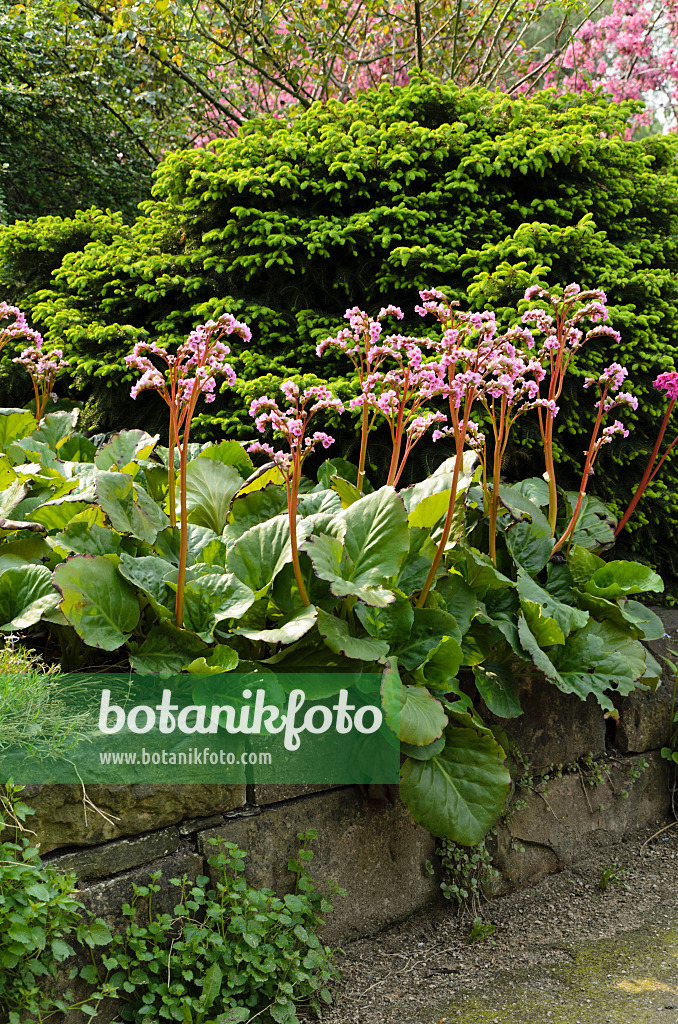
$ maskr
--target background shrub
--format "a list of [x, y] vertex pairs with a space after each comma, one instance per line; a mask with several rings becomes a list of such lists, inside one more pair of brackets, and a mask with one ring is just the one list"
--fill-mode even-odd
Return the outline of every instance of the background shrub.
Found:
[[[641, 403], [630, 439], [604, 455], [594, 487], [623, 508], [640, 473], [663, 411], [650, 388], [655, 374], [672, 366], [678, 330], [676, 307], [676, 136], [625, 140], [629, 105], [617, 107], [602, 96], [572, 97], [547, 93], [516, 99], [479, 90], [462, 91], [421, 77], [404, 89], [381, 87], [345, 104], [316, 105], [292, 118], [250, 121], [238, 135], [203, 149], [170, 153], [156, 172], [153, 199], [141, 204], [138, 219], [127, 226], [118, 215], [89, 210], [68, 220], [53, 217], [6, 227], [0, 233], [0, 286], [6, 298], [21, 305], [48, 339], [63, 346], [74, 363], [71, 396], [87, 400], [89, 424], [104, 430], [124, 426], [159, 427], [162, 411], [151, 399], [127, 400], [129, 377], [122, 360], [135, 340], [149, 336], [174, 344], [198, 323], [227, 309], [253, 327], [253, 344], [233, 361], [241, 383], [212, 406], [213, 421], [203, 418], [204, 434], [253, 435], [246, 408], [252, 394], [295, 372], [317, 371], [315, 344], [339, 326], [347, 304], [375, 311], [386, 301], [400, 303], [409, 315], [409, 329], [423, 329], [412, 309], [420, 286], [439, 286], [464, 304], [514, 314], [529, 279], [554, 285], [575, 282], [608, 290], [614, 324], [623, 334], [623, 352], [592, 348], [580, 357], [578, 377], [617, 358], [627, 365]], [[667, 541], [667, 523], [678, 519], [677, 472], [668, 464], [661, 480], [648, 492], [628, 543], [638, 554], [656, 562], [655, 541], [661, 537], [664, 568], [674, 569], [678, 552]], [[592, 420], [590, 404], [576, 377], [562, 405], [569, 439], [560, 454], [563, 484], [574, 484]], [[525, 438], [508, 456], [506, 475], [530, 473], [530, 427]], [[15, 404], [29, 397], [16, 373], [4, 382], [5, 399]], [[341, 374], [345, 366], [326, 362], [325, 372]], [[449, 452], [437, 451], [423, 456], [439, 461]]]

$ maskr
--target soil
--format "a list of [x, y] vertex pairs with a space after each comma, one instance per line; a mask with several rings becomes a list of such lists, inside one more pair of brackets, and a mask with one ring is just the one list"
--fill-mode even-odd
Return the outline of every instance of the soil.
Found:
[[[468, 945], [466, 939], [473, 925], [473, 915], [458, 915], [456, 908], [446, 903], [442, 909], [409, 920], [398, 928], [348, 946], [339, 961], [345, 975], [335, 994], [335, 1005], [322, 1019], [327, 1024], [540, 1024], [678, 1024], [678, 822], [656, 835], [646, 830], [627, 837], [623, 843], [592, 849], [585, 860], [543, 880], [534, 887], [484, 902], [480, 912], [484, 923], [496, 926], [492, 935]], [[601, 876], [616, 864], [606, 890], [601, 890]]]

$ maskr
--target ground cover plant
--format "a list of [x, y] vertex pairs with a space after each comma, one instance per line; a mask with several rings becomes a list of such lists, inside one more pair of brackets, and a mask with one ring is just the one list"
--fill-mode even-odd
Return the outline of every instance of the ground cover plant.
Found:
[[[96, 1017], [101, 1005], [114, 1002], [123, 1021], [174, 1020], [189, 1024], [242, 1024], [256, 1017], [279, 1024], [298, 1024], [298, 1009], [318, 1011], [333, 1000], [327, 987], [338, 975], [333, 950], [319, 941], [317, 931], [333, 908], [329, 898], [318, 891], [307, 867], [314, 855], [308, 847], [316, 832], [299, 833], [300, 849], [288, 865], [294, 879], [293, 891], [279, 898], [271, 890], [251, 888], [242, 877], [246, 852], [218, 839], [210, 841], [215, 848], [207, 863], [211, 874], [169, 880], [177, 890], [177, 904], [171, 914], [158, 912], [153, 901], [160, 889], [160, 871], [151, 875], [146, 886], [135, 886], [133, 901], [122, 908], [127, 927], [114, 935], [104, 921], [89, 914], [78, 897], [75, 874], [63, 874], [42, 862], [28, 825], [33, 810], [21, 801], [22, 789], [10, 783], [0, 791], [0, 1011], [8, 1024], [30, 1024], [51, 1019], [56, 1013], [80, 1010], [85, 1020]], [[67, 977], [79, 987], [77, 997], [72, 987], [56, 993], [56, 979]], [[343, 896], [343, 890], [330, 887], [333, 894]]]
[[[84, 211], [69, 219], [50, 217], [0, 228], [0, 286], [71, 364], [68, 369], [69, 396], [86, 404], [86, 425], [103, 431], [132, 426], [164, 432], [164, 408], [150, 396], [124, 402], [133, 377], [124, 359], [135, 341], [153, 341], [174, 350], [197, 324], [228, 310], [253, 330], [257, 346], [239, 346], [231, 361], [239, 379], [193, 422], [193, 439], [251, 438], [249, 403], [275, 381], [317, 371], [316, 345], [338, 329], [348, 304], [374, 312], [391, 301], [402, 305], [409, 334], [421, 328], [412, 308], [415, 290], [435, 284], [468, 309], [492, 308], [506, 322], [529, 283], [604, 287], [611, 295], [613, 319], [623, 336], [618, 360], [632, 368], [641, 405], [630, 414], [631, 436], [605, 451], [589, 487], [622, 514], [630, 499], [629, 484], [640, 478], [664, 411], [650, 398], [657, 373], [672, 369], [676, 332], [676, 136], [626, 140], [630, 109], [602, 98], [558, 97], [551, 93], [510, 98], [418, 79], [405, 89], [378, 88], [348, 103], [314, 107], [298, 115], [245, 124], [237, 136], [206, 149], [169, 153], [157, 171], [153, 197], [132, 223], [102, 211]], [[671, 456], [618, 543], [675, 574], [676, 555], [664, 524], [678, 517], [678, 493]], [[600, 347], [585, 349], [564, 389], [557, 450], [563, 483], [575, 488], [590, 421], [577, 378], [600, 373], [607, 361]], [[504, 454], [507, 479], [542, 473], [540, 439], [534, 418], [522, 418]], [[16, 353], [7, 348], [2, 404], [21, 406], [30, 394], [10, 360]], [[345, 416], [334, 453], [358, 462], [353, 425]], [[328, 353], [323, 372], [341, 398], [348, 364]], [[426, 439], [418, 451], [435, 466], [436, 454]], [[371, 462], [384, 451], [373, 434]]]
[[[334, 351], [354, 367], [350, 405], [361, 423], [358, 464], [327, 458], [310, 477], [304, 460], [334, 443], [327, 429], [344, 413], [344, 403], [317, 376], [300, 376], [253, 399], [249, 410], [261, 440], [244, 445], [233, 439], [204, 445], [189, 441], [190, 421], [200, 395], [213, 398], [218, 373], [235, 385], [224, 337], [247, 339], [249, 330], [227, 313], [196, 328], [176, 352], [139, 342], [127, 359], [138, 375], [132, 391], [158, 393], [168, 409], [170, 446], [139, 430], [122, 431], [105, 441], [76, 432], [77, 409], [47, 413], [38, 425], [30, 409], [1, 411], [0, 630], [39, 634], [60, 652], [63, 668], [127, 669], [148, 676], [196, 675], [196, 693], [206, 673], [255, 672], [265, 688], [285, 686], [288, 672], [381, 672], [384, 716], [402, 743], [401, 795], [416, 820], [436, 835], [469, 845], [478, 843], [502, 812], [510, 781], [501, 742], [483, 720], [484, 708], [505, 720], [521, 715], [520, 679], [539, 673], [563, 692], [596, 699], [606, 715], [616, 716], [615, 697], [659, 682], [660, 668], [640, 641], [663, 635], [662, 623], [636, 596], [661, 592], [662, 579], [646, 565], [609, 556], [617, 520], [587, 488], [604, 448], [628, 432], [624, 422], [637, 408], [637, 397], [622, 388], [628, 371], [615, 361], [583, 382], [595, 416], [576, 492], [560, 487], [554, 451], [559, 398], [583, 348], [617, 343], [603, 292], [570, 285], [553, 293], [530, 286], [511, 325], [502, 331], [494, 314], [461, 311], [436, 290], [423, 291], [415, 311], [430, 325], [424, 337], [387, 332], [404, 314], [391, 304], [373, 318], [355, 306], [346, 312], [348, 325], [318, 345], [319, 359]], [[542, 441], [547, 473], [508, 485], [502, 479], [502, 462], [515, 422], [533, 416]], [[369, 433], [379, 422], [391, 438], [384, 485], [372, 485], [366, 461]], [[442, 461], [434, 472], [416, 483], [400, 485], [408, 465], [428, 434], [442, 449]], [[675, 387], [675, 374], [663, 373], [655, 381], [660, 394]], [[251, 456], [266, 460], [257, 470]]]

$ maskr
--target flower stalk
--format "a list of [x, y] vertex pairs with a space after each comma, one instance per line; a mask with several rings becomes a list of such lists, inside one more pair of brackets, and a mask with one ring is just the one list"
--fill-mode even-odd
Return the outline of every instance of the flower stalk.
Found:
[[231, 350], [222, 339], [234, 333], [247, 342], [252, 338], [249, 328], [235, 319], [230, 313], [224, 313], [216, 321], [210, 320], [193, 330], [187, 340], [178, 347], [176, 355], [171, 354], [153, 342], [140, 342], [135, 345], [132, 354], [126, 357], [127, 365], [142, 371], [142, 376], [129, 392], [134, 400], [143, 390], [155, 390], [167, 404], [170, 416], [168, 458], [168, 505], [171, 525], [176, 526], [176, 508], [174, 454], [175, 446], [179, 453], [180, 548], [175, 609], [175, 624], [182, 628], [184, 616], [184, 598], [188, 545], [187, 480], [188, 450], [192, 417], [201, 395], [209, 403], [215, 400], [216, 376], [223, 376], [231, 387], [236, 381], [235, 373], [226, 359]]

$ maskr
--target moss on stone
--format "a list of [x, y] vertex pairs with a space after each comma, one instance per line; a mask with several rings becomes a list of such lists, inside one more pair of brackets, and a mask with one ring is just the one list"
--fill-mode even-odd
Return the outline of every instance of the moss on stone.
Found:
[[479, 991], [461, 992], [451, 1005], [442, 1005], [426, 1020], [426, 1024], [438, 1024], [442, 1019], [448, 1024], [461, 1020], [465, 1024], [675, 1024], [678, 1019], [678, 930], [645, 928], [614, 938], [564, 948], [572, 957], [571, 963], [514, 972], [504, 971], [488, 986]]

